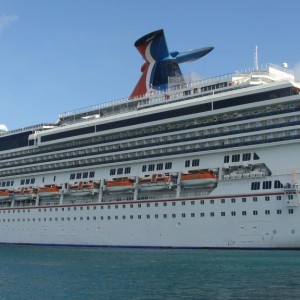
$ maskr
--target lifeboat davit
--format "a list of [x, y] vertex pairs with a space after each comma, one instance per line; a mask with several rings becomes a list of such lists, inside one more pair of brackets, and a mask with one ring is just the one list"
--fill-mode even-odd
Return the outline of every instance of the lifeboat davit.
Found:
[[188, 171], [188, 173], [183, 173], [181, 176], [181, 184], [186, 188], [202, 187], [206, 187], [213, 186], [217, 181], [217, 176], [213, 171], [207, 170], [197, 170], [193, 171]]
[[33, 198], [35, 194], [34, 193], [33, 188], [27, 187], [23, 188], [20, 188], [14, 191], [14, 199], [18, 201], [25, 200], [29, 200]]
[[142, 191], [157, 191], [161, 190], [170, 189], [172, 186], [172, 184], [170, 176], [165, 175], [161, 174], [154, 174], [152, 175], [150, 177], [150, 175], [143, 177], [139, 179], [139, 189]]
[[11, 198], [11, 192], [7, 189], [3, 189], [1, 190], [0, 191], [0, 200], [7, 200]]
[[47, 198], [56, 197], [60, 195], [60, 193], [61, 187], [56, 185], [46, 185], [42, 187], [39, 187], [37, 192], [40, 198]]
[[93, 194], [94, 190], [94, 186], [92, 182], [81, 182], [77, 183], [71, 184], [70, 183], [68, 193], [73, 196], [85, 196]]
[[113, 178], [115, 179], [106, 182], [105, 185], [105, 189], [107, 192], [114, 193], [127, 192], [131, 192], [133, 188], [133, 180], [132, 180], [128, 178]]

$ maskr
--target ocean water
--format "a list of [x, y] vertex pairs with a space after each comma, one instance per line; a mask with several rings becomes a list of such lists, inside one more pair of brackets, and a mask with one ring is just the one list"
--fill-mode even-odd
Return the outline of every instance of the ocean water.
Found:
[[1, 245], [0, 250], [0, 299], [223, 299], [300, 299], [300, 251], [260, 250], [199, 250], [106, 248], [76, 247], [24, 246], [13, 246]]

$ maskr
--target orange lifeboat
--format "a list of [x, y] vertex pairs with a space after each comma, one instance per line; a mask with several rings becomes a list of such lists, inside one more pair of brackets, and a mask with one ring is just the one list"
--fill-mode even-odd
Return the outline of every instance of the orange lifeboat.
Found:
[[169, 175], [159, 174], [154, 174], [152, 175], [146, 175], [146, 176], [139, 179], [139, 189], [142, 191], [156, 191], [160, 190], [169, 189], [172, 187], [171, 177]]
[[0, 200], [6, 200], [10, 199], [11, 195], [11, 192], [7, 189], [4, 189], [0, 190]]
[[109, 192], [117, 192], [115, 193], [122, 192], [131, 192], [133, 188], [133, 180], [132, 180], [128, 178], [113, 178], [115, 179], [106, 182], [105, 185], [105, 190]]
[[206, 187], [213, 186], [217, 181], [217, 176], [213, 171], [209, 170], [195, 170], [191, 171], [186, 172], [188, 173], [183, 173], [181, 176], [181, 184], [186, 188], [202, 187]]
[[28, 200], [33, 198], [34, 194], [33, 192], [33, 188], [29, 187], [23, 187], [25, 188], [20, 188], [15, 191], [14, 192], [14, 199], [17, 200]]
[[69, 191], [68, 191], [71, 195], [76, 196], [83, 196], [90, 195], [94, 192], [93, 191], [94, 186], [92, 182], [80, 182], [78, 183], [70, 184], [69, 187]]
[[48, 198], [55, 197], [59, 196], [61, 187], [56, 185], [46, 185], [42, 187], [39, 187], [37, 192], [40, 198]]

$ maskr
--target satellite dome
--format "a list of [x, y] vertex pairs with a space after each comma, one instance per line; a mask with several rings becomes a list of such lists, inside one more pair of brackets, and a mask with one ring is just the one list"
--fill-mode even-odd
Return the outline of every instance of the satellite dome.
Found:
[[6, 126], [2, 124], [0, 124], [0, 133], [5, 132], [9, 131], [8, 130]]

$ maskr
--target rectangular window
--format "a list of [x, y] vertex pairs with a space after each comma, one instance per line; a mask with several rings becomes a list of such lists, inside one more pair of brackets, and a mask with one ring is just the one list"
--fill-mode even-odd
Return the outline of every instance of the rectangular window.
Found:
[[190, 167], [190, 160], [186, 160], [185, 162], [185, 166], [186, 168]]
[[225, 216], [225, 212], [221, 212], [221, 216]]
[[242, 198], [242, 202], [246, 202], [246, 198]]
[[240, 154], [234, 154], [236, 155], [232, 155], [232, 162], [239, 162], [240, 160]]
[[147, 167], [148, 166], [144, 165], [142, 167], [142, 172], [146, 172], [147, 171]]
[[252, 182], [251, 185], [251, 190], [259, 190], [260, 188], [260, 182]]
[[171, 169], [172, 167], [172, 162], [169, 162], [165, 163], [165, 169]]
[[199, 166], [200, 162], [200, 160], [198, 159], [193, 159], [192, 162], [192, 166], [194, 167]]
[[83, 177], [84, 178], [88, 178], [88, 172], [83, 172], [82, 178]]
[[258, 215], [258, 211], [256, 210], [254, 210], [253, 213], [253, 215]]
[[75, 179], [75, 175], [76, 176], [73, 172], [71, 175], [70, 173], [70, 180], [71, 180]]
[[234, 211], [232, 211], [231, 214], [232, 216], [236, 216], [236, 212]]
[[270, 214], [270, 210], [265, 210], [265, 214], [268, 215]]
[[112, 176], [116, 174], [116, 169], [111, 169], [110, 172], [110, 176]]
[[159, 170], [163, 170], [163, 163], [158, 163], [156, 169]]
[[124, 173], [126, 174], [130, 174], [131, 170], [131, 167], [126, 167]]
[[118, 176], [119, 175], [123, 174], [123, 168], [118, 168], [117, 171]]
[[76, 175], [76, 179], [81, 179], [82, 175], [82, 173], [77, 173]]
[[231, 158], [227, 155], [228, 156], [224, 156], [224, 163], [229, 163], [229, 158]]
[[249, 161], [251, 158], [251, 153], [244, 153], [242, 159], [244, 161]]
[[263, 189], [271, 189], [271, 183], [273, 182], [269, 181], [264, 181], [263, 184]]
[[202, 211], [200, 214], [200, 217], [204, 217], [205, 215]]
[[242, 215], [245, 216], [247, 215], [247, 212], [246, 211], [242, 211]]
[[95, 175], [95, 171], [90, 171], [89, 174], [89, 178], [93, 178]]
[[281, 214], [282, 212], [281, 208], [280, 210], [279, 208], [277, 211], [277, 214]]
[[150, 164], [148, 167], [148, 171], [154, 171], [155, 169], [155, 164]]
[[233, 197], [231, 200], [231, 203], [235, 203], [236, 201], [235, 197], [234, 199]]

